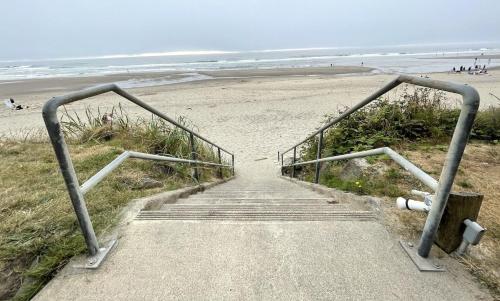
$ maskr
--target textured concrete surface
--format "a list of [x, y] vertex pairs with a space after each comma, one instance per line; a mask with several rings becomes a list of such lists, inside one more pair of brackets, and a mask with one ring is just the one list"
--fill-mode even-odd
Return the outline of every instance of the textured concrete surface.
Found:
[[397, 244], [386, 232], [381, 225], [375, 222], [277, 222], [257, 223], [142, 221], [141, 221], [135, 221], [128, 229], [115, 250], [99, 270], [95, 271], [68, 269], [52, 281], [34, 300], [164, 300], [173, 299], [196, 300], [267, 300], [271, 299], [294, 300], [320, 299], [327, 300], [478, 300], [482, 295], [474, 285], [449, 272], [441, 273], [420, 273]]
[[[367, 221], [323, 221], [319, 222], [297, 221], [290, 222], [284, 221], [237, 222], [231, 221], [149, 221], [135, 220], [126, 227], [118, 245], [99, 269], [94, 271], [73, 268], [70, 264], [36, 296], [36, 300], [276, 300], [489, 300], [489, 295], [478, 288], [466, 272], [450, 260], [441, 260], [449, 271], [442, 273], [423, 273], [418, 271], [396, 241], [377, 220]], [[189, 197], [198, 200], [210, 194], [218, 195], [226, 191], [248, 189], [242, 195], [254, 195], [249, 191], [267, 191], [274, 187], [278, 195], [296, 195], [320, 198], [324, 197], [290, 182], [276, 179], [270, 186], [257, 183], [246, 183], [240, 179], [229, 182], [207, 191], [202, 195]]]

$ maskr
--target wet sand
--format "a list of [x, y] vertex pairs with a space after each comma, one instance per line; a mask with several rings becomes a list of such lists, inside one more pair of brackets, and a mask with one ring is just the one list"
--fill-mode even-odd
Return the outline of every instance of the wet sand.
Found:
[[[0, 99], [14, 97], [30, 96], [37, 93], [41, 94], [50, 93], [73, 91], [96, 85], [117, 82], [140, 80], [162, 81], [163, 80], [176, 80], [188, 77], [195, 72], [149, 72], [147, 73], [127, 73], [97, 76], [73, 77], [47, 78], [19, 80], [0, 80]], [[295, 68], [261, 69], [234, 70], [204, 71], [196, 73], [210, 77], [213, 79], [222, 79], [246, 77], [261, 77], [294, 76], [333, 75], [363, 73], [370, 72], [372, 68], [351, 66], [335, 66], [333, 67]]]

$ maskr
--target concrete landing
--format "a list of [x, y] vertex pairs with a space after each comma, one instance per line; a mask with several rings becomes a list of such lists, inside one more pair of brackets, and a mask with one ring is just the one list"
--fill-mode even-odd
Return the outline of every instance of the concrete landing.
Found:
[[[264, 300], [489, 300], [489, 294], [481, 292], [465, 271], [454, 269], [441, 273], [420, 273], [398, 244], [376, 219], [364, 220], [292, 221], [172, 220], [135, 220], [127, 226], [116, 248], [98, 270], [91, 271], [67, 267], [36, 296], [35, 300]], [[215, 188], [205, 195], [193, 196], [180, 203], [187, 204], [190, 199], [197, 204], [208, 195], [224, 195], [224, 190], [232, 191], [234, 197], [271, 197], [267, 194], [275, 187], [277, 195], [287, 196], [290, 200], [295, 196], [320, 199], [326, 197], [284, 180], [277, 180], [269, 185], [254, 183], [243, 183], [238, 179]], [[221, 202], [234, 206], [234, 202], [225, 200]], [[243, 186], [248, 190], [240, 193]]]

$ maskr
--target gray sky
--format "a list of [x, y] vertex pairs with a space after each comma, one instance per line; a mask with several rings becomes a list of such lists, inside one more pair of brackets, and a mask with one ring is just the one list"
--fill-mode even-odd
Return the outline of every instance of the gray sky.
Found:
[[500, 41], [500, 0], [363, 0], [343, 1], [325, 0], [321, 1], [309, 0], [298, 1], [292, 0], [218, 0], [208, 1], [182, 0], [172, 1], [150, 0], [73, 0], [1, 0], [0, 59], [13, 59], [88, 56], [121, 53], [134, 53], [179, 50], [247, 50], [285, 48], [388, 45], [412, 43], [447, 42]]

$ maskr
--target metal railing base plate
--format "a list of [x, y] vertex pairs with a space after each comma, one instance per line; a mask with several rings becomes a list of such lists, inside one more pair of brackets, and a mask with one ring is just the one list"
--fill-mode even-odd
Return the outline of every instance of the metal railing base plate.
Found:
[[443, 267], [433, 262], [432, 258], [425, 258], [418, 255], [417, 250], [413, 243], [404, 241], [400, 241], [400, 244], [409, 257], [421, 272], [444, 272], [447, 270]]
[[100, 248], [98, 253], [96, 255], [88, 257], [84, 266], [79, 266], [79, 268], [90, 269], [98, 269], [101, 264], [107, 256], [109, 253], [117, 243], [117, 239], [113, 239], [106, 244], [105, 247]]

